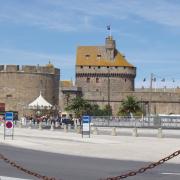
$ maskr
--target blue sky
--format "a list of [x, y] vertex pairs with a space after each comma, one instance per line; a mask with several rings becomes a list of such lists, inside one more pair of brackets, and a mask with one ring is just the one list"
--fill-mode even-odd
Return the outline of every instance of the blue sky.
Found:
[[[75, 71], [76, 47], [82, 45], [103, 45], [105, 38], [108, 34], [106, 27], [110, 23], [113, 37], [116, 41], [117, 49], [125, 55], [129, 62], [137, 67], [136, 87], [149, 86], [150, 73], [153, 73], [156, 78], [156, 85], [160, 87], [166, 85], [167, 87], [180, 86], [180, 0], [82, 0], [14, 0], [0, 0], [0, 64], [17, 64], [22, 65], [29, 64], [42, 65], [47, 64], [49, 60], [57, 67], [61, 69], [61, 79], [74, 79]], [[165, 77], [165, 82], [160, 81]], [[144, 77], [147, 80], [143, 83]]]

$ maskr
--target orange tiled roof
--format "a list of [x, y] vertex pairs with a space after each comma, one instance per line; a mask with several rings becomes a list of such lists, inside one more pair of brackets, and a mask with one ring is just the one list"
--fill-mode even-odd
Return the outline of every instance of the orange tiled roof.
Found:
[[[86, 65], [87, 66], [119, 66], [134, 67], [133, 65], [129, 63], [121, 53], [116, 50], [116, 55], [114, 59], [115, 60], [109, 60], [106, 58], [106, 54], [105, 47], [103, 46], [81, 46], [77, 48], [76, 65], [82, 66]], [[98, 60], [97, 55], [101, 55], [101, 56]]]
[[73, 86], [72, 81], [68, 80], [63, 80], [65, 81], [60, 81], [61, 86], [64, 87], [72, 87]]

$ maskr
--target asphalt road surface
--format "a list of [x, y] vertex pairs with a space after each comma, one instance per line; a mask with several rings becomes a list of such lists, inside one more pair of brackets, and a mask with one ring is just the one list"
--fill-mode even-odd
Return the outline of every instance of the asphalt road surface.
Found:
[[[147, 162], [126, 161], [107, 159], [90, 158], [84, 157], [74, 156], [44, 152], [25, 149], [17, 148], [0, 144], [0, 153], [27, 169], [34, 171], [40, 174], [58, 178], [56, 180], [97, 180], [101, 178], [116, 176], [129, 171], [130, 170], [136, 170], [148, 164]], [[180, 178], [180, 164], [175, 164], [167, 163], [141, 174], [132, 177], [126, 178], [129, 180], [170, 180], [168, 179], [179, 180]], [[0, 160], [0, 180], [9, 179], [12, 178], [2, 178], [5, 177], [10, 177], [14, 178], [31, 179], [36, 180], [37, 178], [26, 174], [7, 164], [4, 161]]]

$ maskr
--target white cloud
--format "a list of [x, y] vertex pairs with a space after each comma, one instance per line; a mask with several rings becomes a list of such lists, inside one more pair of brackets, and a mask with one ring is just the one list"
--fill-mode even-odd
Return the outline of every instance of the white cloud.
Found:
[[27, 51], [16, 49], [10, 49], [0, 48], [0, 60], [1, 64], [7, 64], [6, 62], [8, 62], [8, 64], [20, 64], [18, 65], [25, 64], [23, 65], [34, 64], [32, 65], [37, 64], [43, 65], [48, 64], [49, 61], [51, 61], [55, 66], [59, 68], [63, 68], [67, 69], [71, 66], [72, 67], [74, 67], [75, 63], [75, 56], [71, 55], [64, 55], [52, 54], [42, 53], [38, 53]]
[[110, 19], [118, 21], [123, 20], [128, 18], [135, 21], [134, 16], [144, 18], [142, 19], [166, 25], [180, 27], [180, 4], [165, 0], [153, 0], [149, 1], [139, 0], [113, 0], [109, 1], [89, 0], [80, 1], [74, 0], [65, 1], [53, 0], [41, 0], [21, 2], [15, 0], [10, 2], [7, 1], [1, 2], [0, 11], [0, 21], [10, 21], [16, 23], [22, 23], [27, 25], [36, 26], [43, 28], [54, 29], [61, 31], [73, 31], [96, 30], [102, 31], [105, 27], [101, 28], [97, 25], [102, 19], [106, 24], [106, 19]]

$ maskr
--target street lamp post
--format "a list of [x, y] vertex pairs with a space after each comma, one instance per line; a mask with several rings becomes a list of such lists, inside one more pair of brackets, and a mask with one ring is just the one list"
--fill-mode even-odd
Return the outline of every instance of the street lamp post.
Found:
[[108, 94], [107, 93], [108, 97], [108, 110], [107, 108], [108, 112], [108, 118], [109, 116], [108, 121], [108, 125], [109, 127], [110, 119], [110, 67], [108, 67], [108, 88], [107, 86], [108, 90], [107, 88]]
[[152, 73], [151, 72], [150, 83], [150, 92], [149, 103], [148, 112], [149, 116], [148, 114], [149, 117], [149, 121], [150, 120], [151, 112], [152, 98], [152, 86], [154, 74]]

